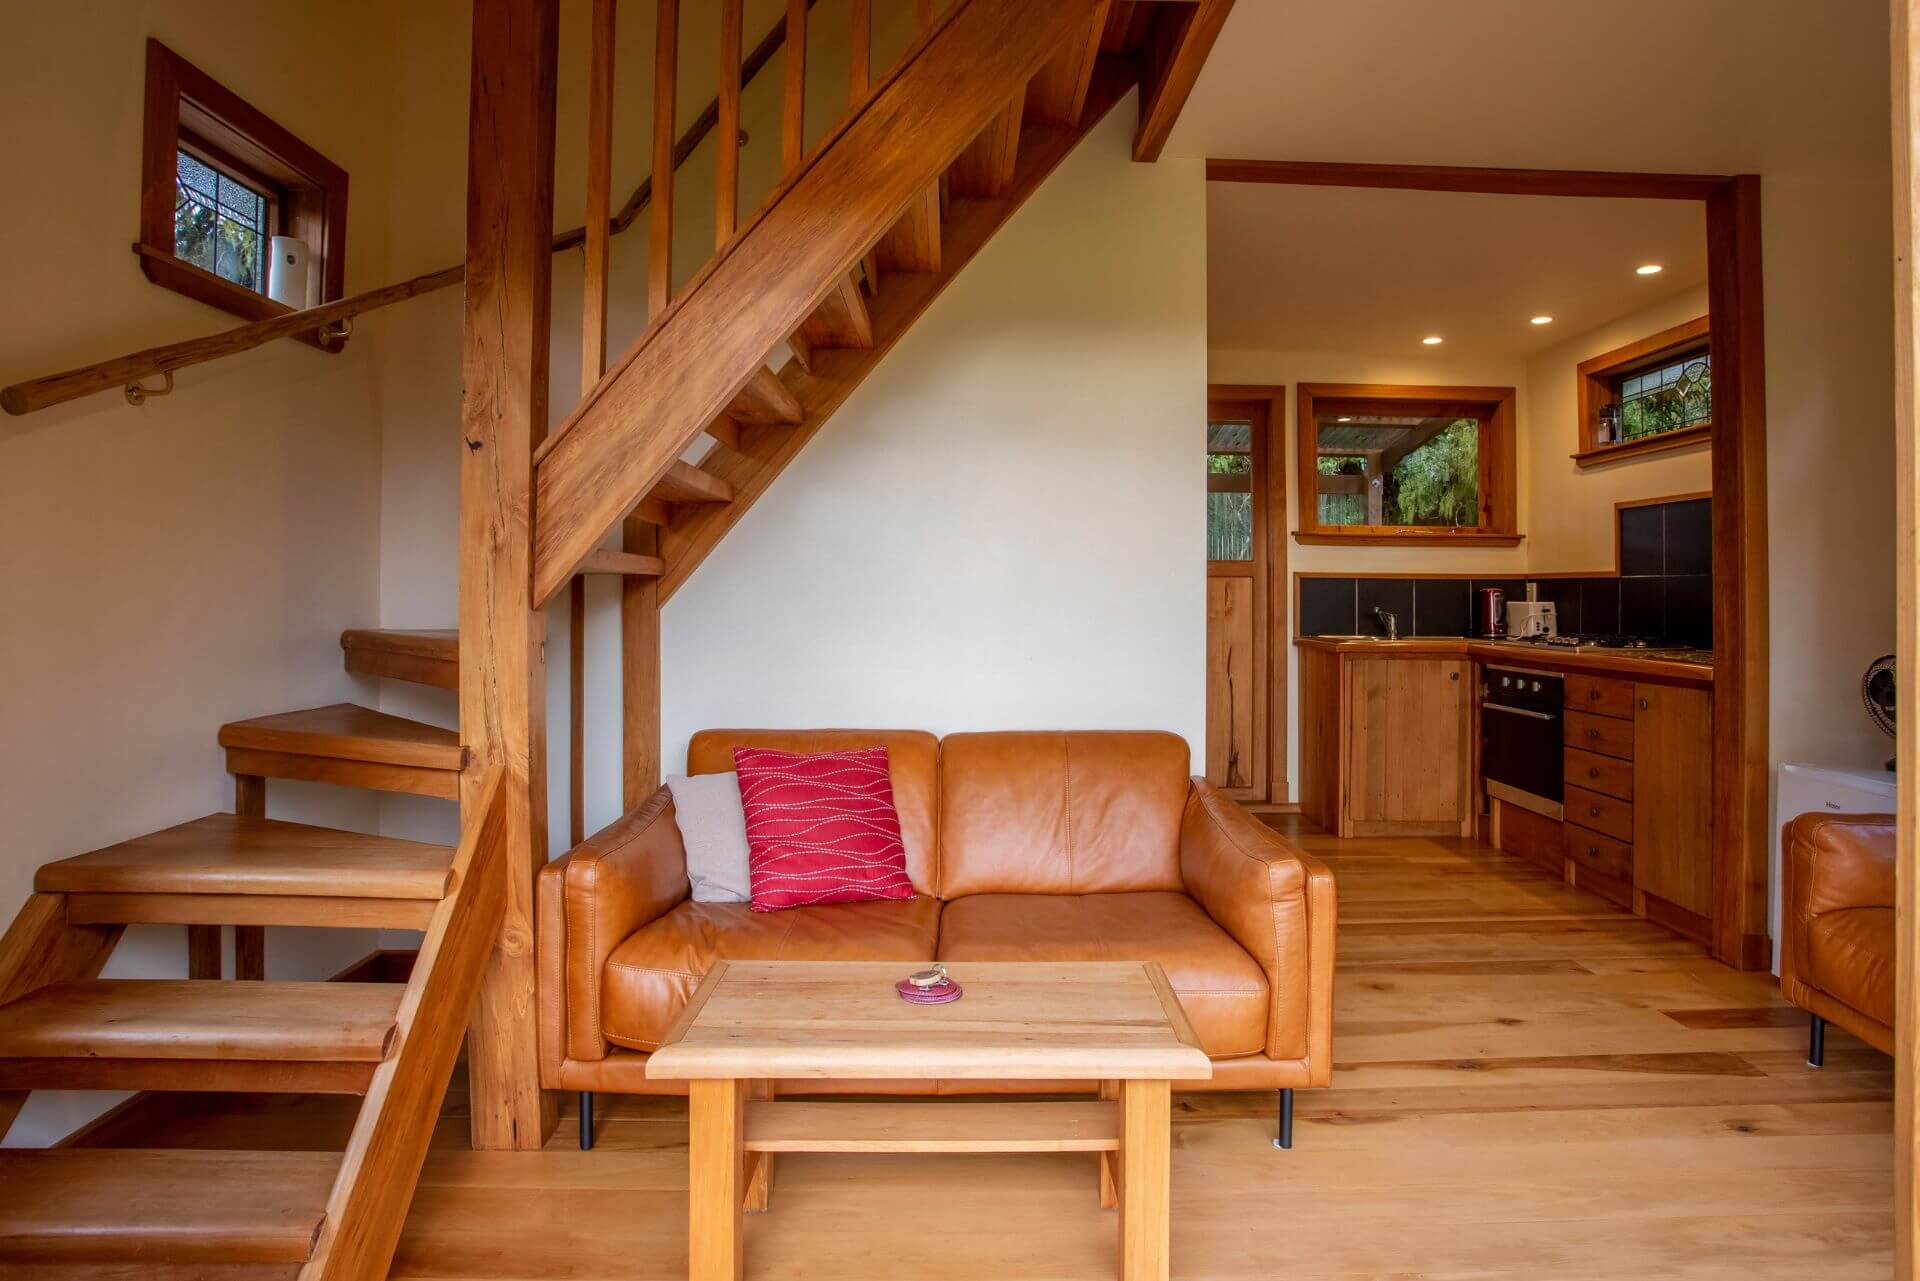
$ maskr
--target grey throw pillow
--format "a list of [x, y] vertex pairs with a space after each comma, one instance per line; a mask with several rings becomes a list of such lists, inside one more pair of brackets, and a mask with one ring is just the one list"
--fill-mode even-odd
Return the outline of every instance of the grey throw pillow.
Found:
[[691, 776], [672, 775], [667, 779], [686, 853], [692, 900], [703, 903], [742, 903], [750, 901], [749, 846], [737, 772]]

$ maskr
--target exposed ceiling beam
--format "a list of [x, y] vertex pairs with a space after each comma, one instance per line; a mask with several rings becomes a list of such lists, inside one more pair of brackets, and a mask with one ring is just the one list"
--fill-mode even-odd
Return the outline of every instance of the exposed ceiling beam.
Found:
[[1143, 92], [1139, 125], [1132, 153], [1137, 162], [1157, 161], [1231, 9], [1234, 0], [1198, 0], [1190, 6], [1159, 5], [1147, 46], [1141, 50]]

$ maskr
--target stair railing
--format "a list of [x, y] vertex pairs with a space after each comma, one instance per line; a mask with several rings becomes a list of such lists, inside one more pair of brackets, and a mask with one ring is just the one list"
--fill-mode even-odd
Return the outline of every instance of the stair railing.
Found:
[[[202, 337], [151, 348], [0, 388], [0, 408], [17, 417], [101, 392], [123, 389], [135, 405], [160, 390], [140, 385], [149, 377], [164, 376], [170, 391], [174, 372], [257, 348], [280, 339], [313, 337], [328, 351], [341, 351], [354, 317], [463, 282], [465, 263], [313, 307], [297, 310]], [[651, 205], [659, 171], [643, 179], [618, 211], [609, 213], [606, 195], [585, 210], [586, 225], [555, 235], [554, 253], [586, 246], [590, 281], [596, 273], [604, 287], [607, 240], [630, 229]], [[795, 30], [794, 8], [801, 10], [797, 27], [804, 34], [807, 13], [818, 0], [789, 0], [789, 11], [741, 61], [736, 55], [737, 77], [731, 146], [738, 153], [737, 99], [740, 88], [752, 84]], [[720, 124], [721, 104], [718, 95], [676, 140], [668, 135], [669, 178], [665, 186], [670, 201], [671, 170], [681, 168]], [[612, 85], [611, 0], [595, 0], [595, 61], [607, 60], [607, 84]], [[598, 346], [604, 360], [604, 288]], [[596, 98], [592, 110], [606, 110], [610, 127], [611, 93], [603, 104]], [[605, 144], [594, 146], [590, 137], [590, 155], [611, 155]], [[598, 36], [603, 20], [609, 36], [603, 41]], [[592, 247], [597, 240], [599, 257], [596, 264]]]

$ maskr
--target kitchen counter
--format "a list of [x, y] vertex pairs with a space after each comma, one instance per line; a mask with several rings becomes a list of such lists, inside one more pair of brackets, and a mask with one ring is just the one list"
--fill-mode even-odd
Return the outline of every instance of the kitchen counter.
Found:
[[1466, 658], [1485, 663], [1509, 663], [1552, 671], [1604, 673], [1666, 683], [1711, 686], [1714, 680], [1712, 663], [1646, 656], [1630, 649], [1590, 650], [1583, 651], [1540, 646], [1520, 642], [1468, 637], [1412, 637], [1395, 640], [1313, 636], [1295, 637], [1296, 647], [1346, 655], [1376, 654], [1386, 656]]

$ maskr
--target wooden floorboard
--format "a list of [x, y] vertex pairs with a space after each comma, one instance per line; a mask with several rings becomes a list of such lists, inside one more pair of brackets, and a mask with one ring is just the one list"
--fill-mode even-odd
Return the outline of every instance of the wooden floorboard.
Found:
[[[1832, 1028], [1825, 1071], [1805, 1067], [1805, 1024], [1768, 977], [1733, 973], [1690, 944], [1482, 845], [1452, 840], [1335, 840], [1271, 818], [1335, 869], [1342, 907], [1333, 1088], [1299, 1094], [1295, 1150], [1273, 1150], [1271, 1094], [1175, 1095], [1173, 1275], [1227, 1281], [1387, 1278], [1624, 1281], [1646, 1278], [1885, 1278], [1892, 1270], [1891, 1061]], [[782, 1155], [768, 1212], [747, 1219], [748, 1277], [865, 1281], [953, 1278], [1109, 1278], [1118, 1274], [1117, 1221], [1097, 1208], [1093, 1155], [863, 1156]], [[686, 1118], [679, 1100], [600, 1098], [597, 1149], [577, 1151], [572, 1113], [542, 1153], [466, 1151], [463, 1084], [456, 1078], [392, 1274], [395, 1278], [678, 1278], [686, 1275]], [[205, 1104], [169, 1122], [161, 1141], [197, 1146], [326, 1146], [343, 1142], [352, 1100], [290, 1099]], [[901, 1206], [940, 1206], [930, 1219], [895, 1212]]]

